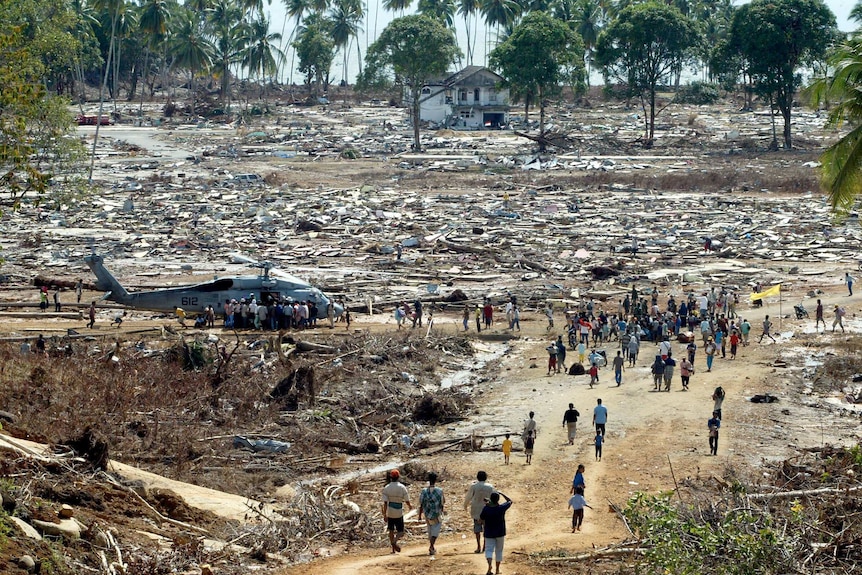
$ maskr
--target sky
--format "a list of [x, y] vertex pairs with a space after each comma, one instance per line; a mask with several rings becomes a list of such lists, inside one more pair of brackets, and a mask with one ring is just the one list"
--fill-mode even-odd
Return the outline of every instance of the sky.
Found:
[[[383, 9], [381, 0], [366, 0], [368, 8], [367, 20], [363, 25], [364, 31], [358, 36], [363, 58], [367, 48], [393, 18], [401, 14], [394, 14]], [[283, 34], [283, 50], [287, 46], [293, 27], [293, 21], [288, 21], [285, 27], [285, 8], [283, 0], [273, 0], [267, 9], [271, 30]], [[848, 19], [849, 12], [855, 4], [855, 0], [825, 0], [827, 4], [836, 16], [839, 29], [846, 32], [852, 31], [855, 27]], [[474, 53], [473, 64], [486, 65], [485, 35], [486, 30], [483, 22], [479, 22], [477, 33], [480, 39]], [[456, 16], [455, 21], [458, 40], [462, 52], [466, 53], [467, 37], [465, 23], [462, 17]], [[351, 50], [347, 68], [348, 83], [354, 83], [358, 68], [355, 46]], [[343, 58], [339, 52], [333, 62], [331, 73], [334, 83], [338, 83], [343, 75]], [[302, 79], [299, 73], [294, 70], [293, 81], [301, 83]], [[286, 81], [290, 65], [280, 81]], [[293, 49], [289, 49], [288, 58], [292, 55]], [[462, 62], [465, 65], [469, 63], [466, 59]], [[414, 0], [413, 7], [418, 3]]]

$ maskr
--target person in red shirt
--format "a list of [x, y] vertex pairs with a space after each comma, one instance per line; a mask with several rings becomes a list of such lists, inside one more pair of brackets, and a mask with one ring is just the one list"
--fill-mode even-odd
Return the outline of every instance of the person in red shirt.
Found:
[[598, 377], [598, 368], [597, 363], [593, 362], [589, 370], [590, 380], [589, 385], [591, 390], [594, 384], [597, 384], [599, 380]]
[[729, 339], [730, 343], [730, 355], [731, 355], [730, 359], [735, 359], [740, 338], [738, 333], [735, 329], [731, 334]]

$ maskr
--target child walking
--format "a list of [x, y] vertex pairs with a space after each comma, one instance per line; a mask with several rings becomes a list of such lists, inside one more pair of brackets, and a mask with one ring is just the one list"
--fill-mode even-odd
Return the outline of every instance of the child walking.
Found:
[[602, 453], [603, 440], [603, 436], [600, 430], [597, 430], [595, 440], [595, 449], [596, 461], [601, 461]]
[[576, 487], [574, 495], [569, 499], [568, 506], [573, 509], [572, 524], [572, 534], [580, 530], [583, 521], [584, 513], [584, 507], [593, 509], [585, 500], [583, 493], [584, 493], [583, 487]]
[[510, 458], [512, 447], [512, 442], [510, 439], [510, 435], [508, 432], [505, 436], [505, 439], [502, 443], [502, 451], [504, 455], [504, 464], [509, 466], [510, 462]]
[[524, 441], [526, 460], [526, 464], [529, 465], [531, 464], [535, 440], [533, 431], [529, 431], [527, 436]]

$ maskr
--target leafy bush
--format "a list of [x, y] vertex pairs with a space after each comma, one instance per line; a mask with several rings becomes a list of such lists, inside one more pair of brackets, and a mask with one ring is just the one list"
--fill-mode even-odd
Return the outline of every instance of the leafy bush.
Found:
[[718, 85], [704, 82], [692, 82], [691, 84], [681, 87], [677, 92], [674, 101], [680, 103], [699, 105], [710, 104], [717, 102], [720, 96]]

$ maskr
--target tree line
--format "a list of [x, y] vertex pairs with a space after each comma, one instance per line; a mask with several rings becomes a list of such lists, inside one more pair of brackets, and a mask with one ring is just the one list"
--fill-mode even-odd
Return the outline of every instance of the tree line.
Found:
[[[383, 0], [384, 8], [400, 15], [381, 32], [363, 58], [358, 36], [368, 24], [368, 5], [361, 0], [283, 0], [286, 14], [282, 23], [269, 22], [261, 0], [10, 0], [0, 5], [0, 64], [13, 76], [6, 85], [25, 84], [46, 102], [53, 96], [81, 99], [85, 86], [99, 86], [102, 98], [136, 100], [160, 93], [171, 99], [179, 82], [188, 88], [194, 116], [198, 86], [205, 85], [229, 112], [236, 81], [247, 81], [265, 97], [265, 89], [298, 71], [312, 94], [324, 92], [332, 81], [330, 68], [338, 55], [343, 59], [343, 75], [354, 53], [360, 70], [357, 88], [407, 88], [416, 103], [422, 83], [455, 67], [473, 63], [481, 21], [490, 50], [488, 64], [502, 75], [514, 101], [539, 108], [541, 125], [547, 100], [558, 96], [563, 85], [577, 92], [588, 85], [591, 70], [598, 70], [620, 96], [638, 101], [644, 109], [644, 145], [651, 146], [655, 136], [655, 118], [662, 109], [658, 91], [678, 88], [684, 72], [724, 87], [742, 89], [748, 102], [757, 95], [783, 120], [782, 144], [791, 148], [792, 109], [805, 73], [813, 78], [812, 99], [833, 102], [833, 124], [862, 115], [847, 99], [859, 78], [846, 62], [858, 62], [859, 39], [838, 32], [833, 14], [821, 0], [757, 0], [737, 7], [729, 0], [425, 0]], [[847, 140], [830, 152], [840, 158], [862, 156], [862, 136], [858, 134], [859, 152]], [[456, 18], [463, 18], [467, 50], [460, 48], [454, 29]], [[834, 180], [847, 187], [847, 164], [839, 162]], [[418, 148], [418, 113], [414, 113], [416, 142]], [[14, 92], [4, 87], [5, 99], [14, 98]], [[862, 7], [855, 8], [854, 17], [862, 17]], [[779, 145], [774, 122], [774, 144]]]

